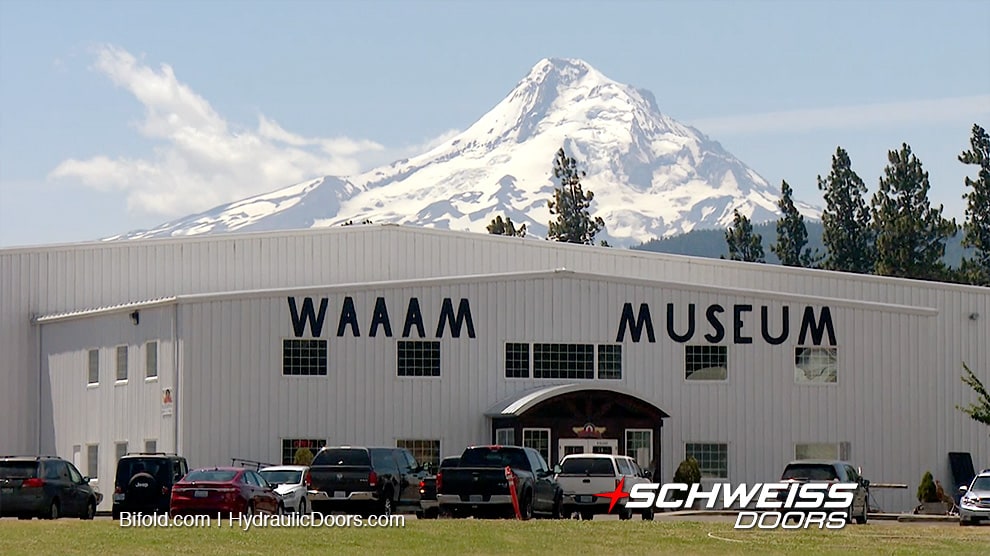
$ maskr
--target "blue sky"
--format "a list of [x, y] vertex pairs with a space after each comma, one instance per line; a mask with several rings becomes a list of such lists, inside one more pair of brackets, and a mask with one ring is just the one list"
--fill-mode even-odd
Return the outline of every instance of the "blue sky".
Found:
[[947, 216], [963, 218], [963, 176], [976, 174], [955, 159], [966, 148], [973, 123], [990, 129], [990, 1], [944, 1], [579, 1], [483, 2], [318, 1], [166, 2], [0, 0], [0, 247], [91, 240], [140, 228], [324, 174], [346, 175], [410, 155], [482, 117], [543, 57], [582, 58], [611, 78], [653, 91], [664, 114], [699, 128], [776, 185], [785, 178], [801, 200], [821, 205], [814, 178], [827, 172], [835, 146], [843, 146], [873, 194], [888, 151], [908, 142], [931, 176], [933, 203], [945, 205]]

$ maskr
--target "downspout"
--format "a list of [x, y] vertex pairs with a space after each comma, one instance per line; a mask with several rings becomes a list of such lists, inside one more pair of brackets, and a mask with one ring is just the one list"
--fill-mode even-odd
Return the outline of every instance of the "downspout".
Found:
[[178, 401], [173, 403], [173, 409], [174, 445], [174, 453], [179, 454], [183, 452], [180, 448], [179, 443], [180, 409], [183, 402], [183, 394], [180, 390], [180, 370], [179, 359], [180, 355], [179, 338], [179, 327], [178, 323], [179, 315], [179, 303], [177, 300], [174, 305], [172, 329], [173, 343], [173, 374], [175, 397]]
[[43, 393], [42, 389], [43, 385], [43, 324], [39, 323], [34, 319], [31, 320], [35, 320], [37, 343], [38, 385], [37, 412], [37, 443], [36, 454], [43, 455], [41, 452], [42, 442], [42, 417], [43, 411], [42, 407]]

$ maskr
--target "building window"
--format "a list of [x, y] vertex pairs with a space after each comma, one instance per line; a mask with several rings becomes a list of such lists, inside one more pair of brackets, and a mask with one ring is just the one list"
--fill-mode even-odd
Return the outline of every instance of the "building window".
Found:
[[296, 464], [296, 454], [301, 449], [305, 449], [309, 451], [311, 455], [315, 457], [316, 453], [327, 444], [326, 439], [282, 439], [281, 462], [284, 465], [291, 465]]
[[653, 461], [653, 431], [650, 429], [626, 429], [625, 436], [625, 455], [633, 458], [642, 469], [653, 471], [651, 465]]
[[150, 440], [145, 440], [144, 445], [144, 452], [149, 453], [153, 453], [157, 452], [157, 440], [153, 439], [148, 439]]
[[145, 344], [146, 364], [146, 378], [158, 377], [158, 341], [152, 341]]
[[115, 459], [118, 460], [123, 457], [128, 453], [128, 443], [125, 441], [115, 443]]
[[440, 355], [440, 341], [399, 341], [397, 362], [398, 376], [418, 376], [437, 377], [441, 376]]
[[396, 446], [399, 448], [404, 448], [410, 451], [417, 461], [421, 464], [432, 464], [434, 469], [438, 468], [440, 461], [440, 440], [430, 439], [398, 439]]
[[795, 379], [798, 384], [821, 383], [837, 383], [837, 347], [796, 347], [795, 352]]
[[685, 350], [686, 380], [727, 380], [727, 347], [716, 345], [686, 345]]
[[128, 350], [127, 346], [118, 346], [116, 349], [116, 381], [126, 381], [128, 377]]
[[813, 459], [838, 460], [847, 461], [851, 459], [851, 444], [848, 442], [840, 442], [838, 443], [799, 443], [795, 445], [795, 459], [800, 460]]
[[99, 384], [99, 349], [92, 349], [88, 351], [88, 384]]
[[501, 429], [496, 429], [495, 440], [495, 445], [511, 446], [515, 446], [514, 428], [499, 428]]
[[525, 428], [522, 430], [523, 440], [522, 446], [534, 449], [542, 455], [545, 461], [550, 461], [550, 454], [549, 450], [550, 442], [550, 428]]
[[327, 362], [328, 342], [324, 339], [283, 339], [283, 355], [282, 374], [289, 376], [327, 376]]
[[622, 379], [622, 364], [621, 362], [622, 348], [621, 344], [607, 344], [598, 346], [598, 379]]
[[95, 480], [99, 477], [99, 447], [97, 443], [92, 445], [87, 445], [87, 476]]
[[551, 379], [594, 379], [594, 344], [533, 344], [533, 377]]
[[505, 343], [505, 378], [528, 378], [530, 374], [529, 362], [530, 364], [529, 344], [525, 343]]
[[728, 479], [727, 451], [728, 449], [727, 444], [711, 443], [686, 443], [686, 457], [692, 457], [698, 462], [701, 472], [702, 478], [717, 479]]

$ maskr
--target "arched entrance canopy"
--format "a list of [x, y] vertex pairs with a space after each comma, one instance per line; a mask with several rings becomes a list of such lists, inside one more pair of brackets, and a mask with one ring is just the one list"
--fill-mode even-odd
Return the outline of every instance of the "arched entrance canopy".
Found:
[[486, 417], [496, 418], [519, 417], [531, 409], [554, 398], [575, 392], [594, 391], [610, 392], [623, 397], [631, 398], [649, 407], [656, 413], [658, 418], [669, 418], [669, 415], [656, 405], [642, 398], [638, 395], [622, 388], [597, 382], [595, 383], [576, 383], [547, 386], [518, 393], [500, 402], [485, 412]]

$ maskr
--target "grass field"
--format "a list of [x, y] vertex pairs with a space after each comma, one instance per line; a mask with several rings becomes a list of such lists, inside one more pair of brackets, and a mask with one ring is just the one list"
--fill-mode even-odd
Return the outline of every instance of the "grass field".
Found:
[[104, 556], [119, 554], [289, 554], [370, 554], [378, 556], [396, 554], [558, 554], [762, 554], [938, 554], [990, 554], [990, 527], [961, 527], [948, 524], [918, 524], [874, 523], [864, 526], [850, 526], [838, 531], [734, 531], [731, 523], [688, 521], [532, 521], [523, 523], [507, 520], [409, 520], [404, 528], [265, 528], [246, 531], [228, 527], [171, 527], [121, 528], [118, 522], [105, 519], [87, 522], [65, 518], [56, 522], [0, 520], [0, 554], [93, 554]]

